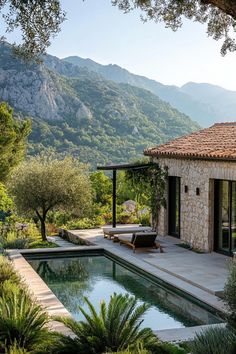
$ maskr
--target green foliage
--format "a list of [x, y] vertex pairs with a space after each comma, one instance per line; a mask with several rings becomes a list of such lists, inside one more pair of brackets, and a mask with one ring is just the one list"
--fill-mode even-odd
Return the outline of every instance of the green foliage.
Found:
[[18, 226], [17, 223], [13, 222], [11, 223], [3, 223], [0, 227], [0, 246], [4, 249], [23, 249], [31, 247], [29, 246], [34, 242], [38, 242], [39, 238], [40, 238], [40, 234], [38, 230], [35, 225], [29, 222], [27, 223], [25, 228], [23, 230], [19, 229], [20, 222]]
[[[188, 19], [207, 24], [207, 34], [213, 37], [214, 40], [225, 39], [221, 50], [222, 54], [225, 54], [227, 50], [231, 51], [235, 50], [235, 42], [231, 35], [235, 30], [236, 7], [231, 0], [227, 0], [220, 2], [209, 0], [200, 1], [196, 0], [183, 0], [179, 2], [174, 2], [170, 0], [163, 1], [159, 0], [153, 2], [149, 0], [111, 0], [111, 3], [118, 6], [122, 11], [127, 12], [136, 9], [140, 10], [144, 21], [153, 20], [156, 22], [164, 22], [166, 27], [168, 27], [175, 31], [182, 26], [183, 17]], [[50, 45], [50, 39], [60, 31], [60, 24], [64, 21], [65, 15], [61, 8], [60, 0], [17, 1], [9, 0], [0, 2], [0, 10], [4, 9], [4, 13], [7, 12], [3, 18], [7, 27], [6, 33], [14, 31], [16, 29], [20, 28], [22, 32], [23, 42], [20, 46], [16, 47], [21, 54], [28, 59], [36, 57], [45, 52], [46, 48]]]
[[29, 249], [42, 248], [55, 248], [59, 246], [55, 243], [46, 241], [39, 240], [41, 241], [35, 241], [30, 243], [28, 246]]
[[95, 192], [95, 201], [98, 203], [104, 204], [109, 203], [111, 202], [112, 190], [112, 180], [101, 171], [97, 171], [90, 174], [90, 178], [92, 186]]
[[0, 182], [0, 211], [7, 212], [7, 211], [12, 209], [13, 207], [13, 202], [12, 200], [7, 193], [7, 192], [6, 188], [4, 184]]
[[10, 280], [14, 283], [19, 283], [19, 278], [18, 276], [13, 269], [12, 265], [10, 263], [5, 257], [0, 255], [0, 286], [2, 286], [4, 282]]
[[224, 299], [231, 313], [229, 317], [229, 321], [235, 328], [236, 330], [236, 262], [232, 260], [229, 264], [229, 274], [224, 289]]
[[16, 342], [19, 347], [29, 350], [35, 350], [44, 345], [45, 343], [50, 341], [50, 334], [45, 326], [49, 323], [49, 318], [39, 305], [30, 299], [29, 295], [24, 291], [22, 292], [13, 292], [9, 294], [4, 294], [0, 299], [0, 343], [4, 344], [7, 347], [14, 346]]
[[235, 354], [236, 350], [236, 337], [233, 332], [226, 328], [220, 328], [214, 327], [216, 328], [210, 328], [199, 334], [197, 334], [191, 346], [191, 353], [194, 354]]
[[151, 226], [151, 221], [150, 223], [151, 217], [151, 216], [149, 212], [148, 212], [144, 214], [143, 214], [138, 217], [138, 223], [142, 225], [143, 226]]
[[66, 211], [52, 211], [54, 210], [48, 212], [48, 214], [47, 219], [48, 223], [54, 224], [56, 227], [60, 227], [70, 221], [73, 220], [74, 216], [73, 215], [70, 211], [64, 212]]
[[25, 353], [37, 354], [50, 353], [54, 345], [55, 335], [47, 329], [49, 321], [49, 317], [35, 301], [31, 299], [25, 285], [21, 283], [19, 277], [13, 268], [12, 264], [4, 257], [0, 255], [0, 352], [15, 354], [27, 354]]
[[13, 268], [12, 264], [3, 256], [0, 256], [0, 296], [1, 298], [4, 294], [5, 297], [11, 296], [13, 292], [16, 293], [20, 291], [25, 288], [20, 284], [20, 279], [18, 275]]
[[80, 310], [85, 317], [85, 321], [76, 322], [74, 319], [58, 317], [55, 319], [63, 323], [75, 333], [76, 338], [62, 337], [60, 345], [64, 345], [64, 351], [58, 351], [58, 353], [69, 353], [95, 353], [99, 354], [108, 351], [123, 350], [130, 346], [131, 347], [137, 344], [137, 342], [142, 341], [147, 349], [160, 344], [151, 330], [147, 328], [140, 329], [142, 322], [142, 317], [149, 307], [149, 305], [145, 304], [137, 306], [137, 301], [134, 297], [130, 297], [127, 295], [119, 295], [115, 294], [111, 296], [109, 304], [107, 306], [103, 300], [100, 306], [100, 311], [98, 314], [93, 306], [86, 297], [85, 301], [89, 308], [90, 313], [86, 313], [80, 306]]
[[186, 350], [180, 346], [175, 345], [170, 343], [164, 342], [166, 343], [162, 343], [161, 346], [163, 353], [164, 354], [164, 353], [169, 354], [186, 354], [190, 352]]
[[71, 158], [66, 158], [62, 160], [58, 160], [47, 157], [35, 157], [20, 165], [14, 172], [11, 181], [11, 190], [15, 198], [15, 202], [19, 212], [24, 213], [29, 215], [35, 213], [41, 224], [41, 230], [42, 240], [46, 242], [46, 229], [45, 225], [47, 214], [49, 210], [74, 211], [78, 216], [83, 217], [88, 212], [91, 205], [92, 195], [90, 183], [86, 168]]
[[15, 52], [27, 60], [36, 59], [44, 53], [46, 49], [50, 44], [50, 38], [54, 36], [60, 31], [60, 26], [64, 19], [65, 15], [60, 6], [60, 2], [57, 0], [18, 1], [10, 0], [6, 1], [0, 1], [0, 10], [4, 12], [5, 16], [3, 18], [6, 25], [6, 34], [20, 28], [22, 35], [23, 42], [19, 45], [14, 47]]
[[30, 241], [29, 237], [21, 236], [15, 231], [9, 231], [6, 236], [5, 238], [0, 237], [0, 243], [3, 249], [23, 249], [28, 248]]
[[[139, 197], [135, 192], [135, 191], [132, 184], [126, 177], [125, 171], [119, 171], [119, 172], [117, 175], [117, 202], [120, 204], [128, 200], [133, 200], [138, 201]], [[144, 203], [146, 203], [142, 200], [139, 202]]]
[[159, 354], [187, 354], [186, 350], [175, 345], [168, 343], [159, 343], [158, 346], [152, 350], [147, 350], [143, 347], [145, 347], [142, 342], [138, 342], [138, 343], [130, 348], [130, 347], [123, 351], [115, 352], [106, 354], [152, 354], [154, 353]]
[[162, 206], [166, 207], [166, 189], [167, 169], [160, 168], [158, 164], [151, 164], [147, 168], [137, 169], [130, 169], [126, 171], [126, 178], [131, 184], [132, 182], [133, 187], [137, 193], [141, 195], [141, 194], [145, 193], [150, 207], [152, 212], [152, 216], [153, 222], [156, 225], [158, 221], [158, 214]]
[[131, 349], [128, 347], [126, 350], [117, 352], [109, 353], [106, 354], [151, 354], [149, 350], [144, 349], [144, 346], [142, 342], [137, 342], [137, 344]]
[[18, 121], [13, 118], [13, 110], [7, 103], [3, 102], [0, 105], [0, 181], [5, 180], [7, 176], [13, 167], [16, 166], [23, 157], [25, 152], [26, 139], [30, 131], [30, 121]]
[[[6, 74], [6, 78], [0, 82], [0, 89], [10, 93], [8, 97], [12, 97], [12, 103], [17, 110], [18, 115], [27, 114], [32, 117], [32, 132], [29, 138], [29, 143], [27, 151], [29, 155], [36, 155], [50, 151], [55, 153], [61, 158], [70, 154], [75, 157], [79, 157], [82, 162], [89, 162], [94, 168], [98, 164], [120, 163], [143, 156], [143, 149], [164, 142], [178, 136], [187, 134], [200, 128], [198, 124], [192, 121], [189, 117], [178, 111], [149, 91], [131, 86], [116, 83], [104, 79], [91, 71], [68, 64], [61, 60], [49, 56], [45, 57], [45, 65], [40, 66], [34, 65], [29, 66], [12, 56], [11, 47], [0, 43], [0, 66]], [[52, 104], [51, 100], [47, 100], [48, 92], [44, 87], [49, 80], [51, 96], [57, 95], [57, 110]], [[22, 80], [17, 80], [10, 74], [12, 70], [21, 76]], [[23, 103], [29, 94], [32, 98], [31, 106]], [[33, 78], [37, 78], [40, 85], [36, 86]]]
[[200, 128], [197, 124], [191, 121], [188, 117], [174, 109], [155, 95], [145, 90], [111, 82], [100, 77], [90, 72], [80, 69], [76, 78], [53, 79], [56, 85], [55, 90], [64, 92], [63, 99], [70, 108], [70, 111], [63, 112], [62, 119], [47, 120], [43, 117], [33, 118], [33, 131], [29, 138], [30, 144], [28, 151], [31, 156], [51, 148], [56, 153], [63, 156], [67, 154], [80, 157], [81, 161], [90, 163], [93, 168], [100, 164], [120, 163], [142, 157], [144, 149], [155, 144], [163, 143], [175, 137], [189, 133]]
[[5, 349], [5, 354], [30, 354], [30, 352], [29, 352], [23, 348], [20, 348], [18, 344], [17, 343], [16, 341], [14, 344], [15, 345], [10, 346], [10, 347]]
[[80, 229], [86, 229], [95, 228], [104, 225], [104, 220], [102, 217], [98, 216], [97, 217], [89, 218], [81, 218], [83, 219], [69, 221], [65, 226], [65, 227], [67, 230]]

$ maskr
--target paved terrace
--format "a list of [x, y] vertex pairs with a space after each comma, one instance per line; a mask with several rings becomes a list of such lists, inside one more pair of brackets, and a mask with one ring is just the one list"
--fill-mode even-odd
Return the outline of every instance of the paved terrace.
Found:
[[[176, 286], [200, 299], [205, 302], [219, 309], [225, 308], [218, 297], [222, 293], [228, 273], [228, 263], [231, 258], [217, 253], [196, 253], [177, 245], [181, 241], [171, 236], [161, 237], [156, 238], [164, 248], [164, 253], [160, 253], [159, 250], [145, 249], [136, 250], [136, 253], [133, 253], [132, 249], [128, 247], [104, 238], [102, 228], [88, 230], [76, 230], [70, 231], [71, 234], [107, 250], [124, 259], [137, 265], [154, 274], [160, 278]], [[129, 238], [128, 234], [126, 237]]]

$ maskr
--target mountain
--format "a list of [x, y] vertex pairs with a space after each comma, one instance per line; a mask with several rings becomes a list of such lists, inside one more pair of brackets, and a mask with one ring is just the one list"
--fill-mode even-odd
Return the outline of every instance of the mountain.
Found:
[[70, 154], [80, 157], [81, 161], [91, 163], [94, 167], [98, 164], [126, 162], [132, 159], [141, 157], [144, 148], [161, 143], [176, 137], [199, 129], [198, 124], [163, 101], [149, 91], [126, 84], [118, 84], [105, 79], [99, 74], [63, 61], [55, 57], [46, 56], [41, 64], [27, 64], [19, 59], [12, 56], [11, 47], [6, 44], [0, 44], [0, 99], [6, 101], [14, 108], [17, 117], [31, 116], [33, 124], [33, 130], [29, 138], [29, 154], [35, 154], [44, 151], [53, 151], [62, 155]]
[[117, 65], [102, 65], [95, 62], [90, 59], [85, 59], [75, 56], [64, 58], [64, 61], [71, 63], [80, 67], [84, 67], [101, 75], [105, 78], [118, 83], [127, 83], [150, 91], [158, 96], [163, 100], [169, 103], [175, 108], [189, 116], [194, 120], [198, 122], [201, 126], [206, 127], [211, 125], [218, 121], [234, 120], [236, 116], [236, 92], [226, 90], [220, 87], [208, 84], [203, 84], [189, 83], [181, 87], [166, 85], [164, 85], [154, 80], [149, 79], [143, 76], [133, 74]]
[[236, 120], [236, 92], [234, 91], [227, 90], [219, 86], [213, 85], [206, 83], [197, 83], [189, 82], [181, 87], [181, 91], [186, 94], [208, 106], [211, 107], [213, 113], [217, 120], [228, 121]]

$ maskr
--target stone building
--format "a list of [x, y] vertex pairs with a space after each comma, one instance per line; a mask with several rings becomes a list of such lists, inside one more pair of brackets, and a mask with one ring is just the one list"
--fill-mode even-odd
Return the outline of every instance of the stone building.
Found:
[[171, 141], [165, 144], [144, 150], [144, 154], [151, 157], [153, 161], [158, 162], [161, 167], [168, 166], [167, 208], [161, 210], [159, 214], [158, 231], [159, 235], [170, 235], [180, 238], [182, 242], [189, 244], [193, 248], [208, 252], [215, 251], [224, 253], [229, 255], [236, 251], [236, 122], [231, 123], [217, 123], [211, 127]]

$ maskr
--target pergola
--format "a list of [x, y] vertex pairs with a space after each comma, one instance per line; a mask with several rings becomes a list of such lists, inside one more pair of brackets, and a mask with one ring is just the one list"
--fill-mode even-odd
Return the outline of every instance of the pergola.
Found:
[[117, 197], [116, 190], [116, 185], [117, 171], [120, 170], [133, 170], [146, 169], [150, 167], [158, 164], [151, 162], [148, 163], [142, 163], [144, 164], [137, 163], [123, 164], [117, 165], [99, 166], [98, 165], [97, 170], [101, 170], [112, 171], [113, 173], [113, 179], [112, 177], [113, 182], [113, 186], [112, 203], [112, 211], [113, 227], [116, 227], [116, 195]]

